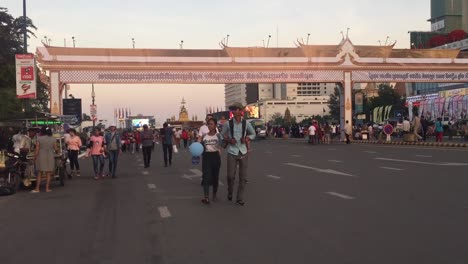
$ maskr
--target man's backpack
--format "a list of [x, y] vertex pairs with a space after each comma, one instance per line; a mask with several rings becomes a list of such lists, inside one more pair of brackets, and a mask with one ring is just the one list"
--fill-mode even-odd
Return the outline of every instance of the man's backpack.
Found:
[[[234, 125], [234, 121], [235, 120], [231, 119], [229, 121], [229, 126], [231, 138], [234, 138], [234, 131], [233, 129]], [[245, 137], [246, 135], [246, 121], [244, 118], [242, 121], [242, 136]], [[225, 148], [230, 144], [227, 141], [223, 141], [223, 147]]]

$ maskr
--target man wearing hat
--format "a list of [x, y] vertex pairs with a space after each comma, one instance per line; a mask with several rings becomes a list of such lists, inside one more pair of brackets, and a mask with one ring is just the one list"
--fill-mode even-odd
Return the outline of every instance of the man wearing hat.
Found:
[[229, 109], [233, 114], [233, 118], [224, 124], [221, 134], [227, 144], [227, 170], [228, 192], [228, 200], [232, 201], [233, 193], [233, 187], [235, 179], [235, 175], [237, 170], [237, 164], [239, 167], [239, 183], [237, 191], [236, 204], [241, 205], [245, 205], [243, 198], [244, 190], [247, 177], [248, 158], [247, 153], [247, 143], [255, 138], [255, 132], [250, 123], [243, 118], [243, 110], [244, 108], [242, 104], [237, 102], [230, 106]]
[[116, 178], [116, 171], [118, 159], [118, 157], [121, 152], [121, 139], [120, 135], [116, 130], [116, 125], [112, 123], [109, 127], [109, 132], [107, 133], [106, 134], [104, 138], [105, 142], [105, 147], [109, 157], [109, 174], [113, 177], [111, 178]]

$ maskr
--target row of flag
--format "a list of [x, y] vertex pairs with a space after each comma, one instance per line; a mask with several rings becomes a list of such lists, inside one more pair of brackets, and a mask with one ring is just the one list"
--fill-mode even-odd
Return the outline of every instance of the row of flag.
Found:
[[217, 107], [215, 107], [217, 108], [213, 107], [209, 106], [211, 107], [206, 107], [206, 114], [210, 114], [222, 111], [224, 111], [222, 107], [221, 108]]
[[115, 108], [114, 111], [114, 117], [117, 118], [122, 119], [132, 115], [131, 110], [132, 109], [124, 108]]

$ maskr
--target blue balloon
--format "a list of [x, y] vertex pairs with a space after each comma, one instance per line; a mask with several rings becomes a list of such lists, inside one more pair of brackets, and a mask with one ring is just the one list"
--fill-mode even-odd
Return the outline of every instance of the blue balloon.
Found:
[[196, 143], [192, 143], [189, 148], [192, 155], [193, 156], [199, 156], [204, 152], [204, 148], [202, 144], [198, 142], [194, 142]]

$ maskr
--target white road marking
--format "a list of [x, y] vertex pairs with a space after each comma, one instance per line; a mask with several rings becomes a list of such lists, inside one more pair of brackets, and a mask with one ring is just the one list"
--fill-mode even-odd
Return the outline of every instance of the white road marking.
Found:
[[148, 175], [150, 173], [147, 171], [142, 171], [143, 176], [144, 175]]
[[189, 180], [192, 180], [194, 178], [199, 178], [201, 177], [203, 173], [198, 169], [190, 169], [190, 170], [193, 174], [194, 175], [189, 175], [185, 174], [181, 177]]
[[169, 210], [166, 206], [160, 206], [162, 207], [158, 207], [158, 208], [161, 218], [167, 218], [171, 217], [171, 214]]
[[342, 163], [344, 161], [336, 160], [327, 160], [330, 162], [338, 163]]
[[387, 167], [380, 167], [380, 168], [388, 170], [400, 171], [404, 171], [404, 169], [397, 168]]
[[272, 175], [267, 175], [265, 176], [276, 180], [282, 179], [280, 178], [282, 177]]
[[154, 184], [147, 184], [148, 188], [151, 189], [156, 189], [156, 185]]
[[366, 153], [372, 154], [376, 154], [378, 152], [374, 151], [363, 151]]
[[352, 200], [356, 198], [342, 194], [334, 192], [326, 192], [326, 194], [327, 194], [338, 197], [343, 199]]
[[432, 158], [434, 156], [428, 155], [416, 155], [416, 157], [428, 158]]
[[425, 162], [419, 161], [405, 160], [386, 158], [375, 158], [373, 159], [379, 160], [390, 161], [406, 163], [410, 163], [427, 165], [444, 166], [468, 166], [468, 163], [455, 163], [445, 162], [441, 163], [431, 162]]
[[190, 169], [190, 170], [193, 174], [198, 176], [202, 176], [202, 174], [203, 174], [201, 170], [197, 169]]
[[328, 169], [324, 169], [316, 168], [299, 164], [291, 163], [285, 163], [286, 165], [301, 168], [313, 170], [319, 172], [331, 174], [345, 176], [354, 177], [358, 177], [347, 173], [340, 172], [335, 170]]

